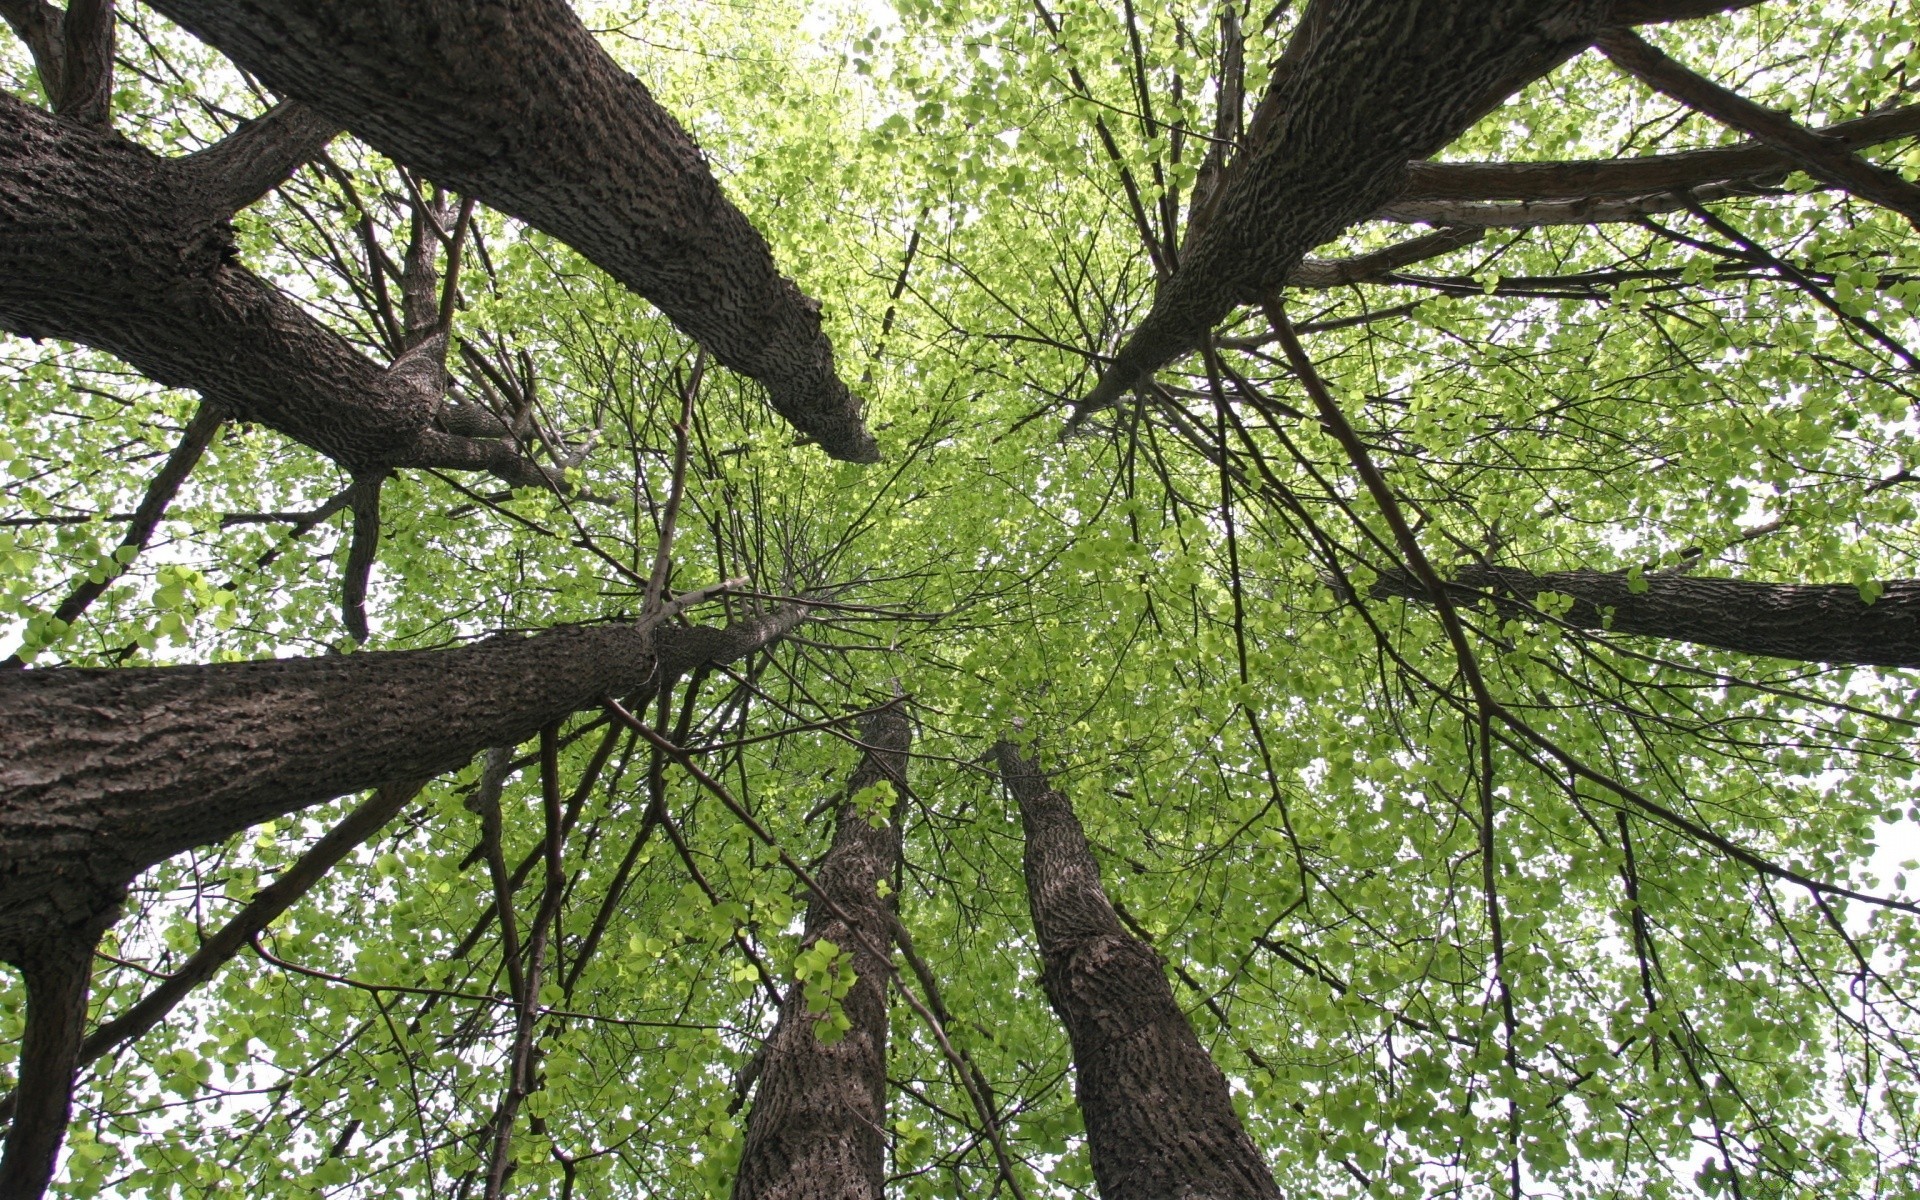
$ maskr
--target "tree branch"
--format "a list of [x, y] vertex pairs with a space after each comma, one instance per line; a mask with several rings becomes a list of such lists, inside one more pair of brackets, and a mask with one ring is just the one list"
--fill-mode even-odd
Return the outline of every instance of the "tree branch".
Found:
[[[1728, 147], [1650, 155], [1626, 159], [1483, 163], [1461, 162], [1417, 162], [1409, 164], [1407, 183], [1386, 209], [1422, 201], [1560, 200], [1609, 196], [1630, 197], [1724, 181], [1772, 179], [1794, 169], [1797, 161], [1784, 152], [1761, 141]], [[1919, 104], [1899, 107], [1827, 126], [1810, 135], [1853, 149], [1920, 134]]]
[[349, 635], [358, 643], [365, 643], [369, 637], [366, 603], [371, 571], [377, 558], [381, 526], [380, 504], [382, 487], [389, 473], [384, 471], [367, 472], [356, 479], [349, 489], [349, 505], [353, 516], [350, 543], [342, 574], [343, 622]]
[[[241, 949], [317, 884], [335, 865], [379, 831], [421, 790], [422, 784], [408, 783], [382, 787], [343, 819], [207, 939], [175, 971], [123, 1012], [104, 1022], [85, 1037], [78, 1053], [77, 1066], [83, 1067], [156, 1027], [194, 988], [212, 978]], [[0, 1098], [0, 1122], [11, 1120], [21, 1096], [17, 1090]]]
[[339, 132], [339, 126], [300, 101], [280, 101], [263, 115], [245, 122], [215, 144], [174, 161], [174, 169], [192, 175], [197, 186], [216, 208], [230, 215], [248, 207], [287, 180], [300, 167], [316, 158]]
[[53, 112], [77, 124], [104, 130], [110, 128], [115, 30], [114, 0], [70, 0], [59, 28], [62, 44], [60, 86], [52, 96]]
[[1920, 230], [1920, 188], [1897, 173], [1867, 162], [1843, 146], [1804, 128], [1783, 113], [1758, 104], [1688, 69], [1627, 29], [1613, 29], [1601, 34], [1595, 42], [1617, 66], [1657, 91], [1777, 149], [1810, 174], [1861, 197], [1898, 211]]
[[29, 50], [40, 78], [42, 89], [49, 99], [63, 95], [64, 39], [62, 29], [63, 11], [46, 0], [0, 0], [0, 19], [4, 19]]
[[388, 156], [445, 186], [560, 238], [657, 306], [723, 365], [763, 382], [777, 411], [834, 457], [865, 462], [879, 457], [857, 401], [838, 377], [817, 304], [780, 274], [766, 242], [721, 190], [698, 147], [641, 83], [619, 67], [563, 0], [525, 0], [506, 9], [418, 0], [335, 0], [321, 5], [280, 0], [240, 6], [223, 0], [160, 0], [156, 7], [284, 94], [306, 100]]
[[[226, 418], [217, 406], [203, 402], [190, 420], [180, 442], [153, 478], [116, 550], [138, 552], [144, 549], [182, 484], [198, 462]], [[90, 578], [80, 583], [52, 614], [57, 621], [71, 624], [122, 575], [134, 556], [123, 557], [116, 551], [111, 566], [97, 582]], [[0, 663], [0, 669], [24, 667], [25, 659], [17, 652]]]
[[24, 975], [27, 995], [26, 1023], [21, 1045], [15, 1113], [0, 1159], [0, 1195], [9, 1200], [37, 1200], [51, 1180], [67, 1126], [84, 1027], [93, 950], [98, 925], [89, 932], [64, 933], [50, 938], [15, 958]]

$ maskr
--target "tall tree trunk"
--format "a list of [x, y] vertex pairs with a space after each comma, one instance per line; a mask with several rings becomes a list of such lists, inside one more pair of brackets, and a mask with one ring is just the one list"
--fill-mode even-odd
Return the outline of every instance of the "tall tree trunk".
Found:
[[184, 849], [228, 836], [253, 824], [389, 780], [428, 778], [461, 765], [482, 748], [514, 743], [608, 695], [635, 696], [700, 662], [730, 660], [772, 643], [799, 621], [800, 610], [790, 607], [736, 622], [725, 630], [675, 627], [650, 621], [557, 629], [529, 637], [502, 636], [455, 649], [369, 653], [204, 666], [14, 671], [0, 679], [0, 948], [4, 960], [58, 929], [87, 926], [115, 906], [135, 873]]
[[29, 1000], [13, 1120], [0, 1161], [0, 1200], [35, 1200], [53, 1174], [81, 1054], [92, 948], [137, 872], [181, 850], [386, 779], [425, 779], [460, 765], [482, 748], [514, 744], [606, 696], [644, 696], [699, 664], [728, 662], [770, 644], [798, 624], [804, 610], [793, 606], [741, 620], [723, 629], [669, 626], [684, 600], [639, 623], [555, 629], [532, 637], [499, 637], [462, 648], [150, 669], [17, 671], [0, 679], [0, 909], [0, 958], [24, 969]]
[[1100, 883], [1099, 870], [1069, 801], [1012, 745], [1003, 741], [996, 749], [1002, 779], [1018, 804], [1025, 833], [1024, 863], [1030, 907], [1040, 948], [1043, 986], [1071, 1041], [1078, 1101], [1084, 1118], [1096, 1180], [1102, 1200], [1278, 1200], [1278, 1187], [1231, 1105], [1226, 1082], [1175, 1001], [1157, 952], [1122, 927]]
[[164, 159], [110, 132], [82, 127], [0, 94], [0, 326], [27, 337], [59, 337], [113, 353], [159, 383], [194, 389], [231, 417], [264, 424], [331, 457], [356, 474], [402, 465], [490, 470], [513, 483], [545, 484], [545, 477], [506, 443], [459, 437], [434, 428], [441, 398], [439, 369], [423, 371], [405, 355], [390, 369], [377, 365], [287, 297], [234, 262], [230, 217], [322, 148], [336, 127], [298, 103], [284, 104], [207, 150], [180, 158]]
[[[1509, 615], [1539, 615], [1534, 607], [1543, 592], [1571, 596], [1573, 607], [1554, 619], [1572, 627], [1648, 636], [1785, 659], [1840, 664], [1920, 668], [1920, 580], [1886, 580], [1878, 597], [1868, 604], [1857, 585], [1780, 584], [1684, 575], [1646, 574], [1636, 584], [1622, 572], [1574, 571], [1537, 574], [1514, 568], [1476, 566], [1460, 571], [1451, 582], [1460, 599], [1471, 603], [1491, 596], [1499, 610]], [[1410, 575], [1395, 570], [1381, 575], [1372, 594], [1430, 601], [1431, 597]]]
[[440, 183], [555, 235], [653, 303], [723, 364], [764, 383], [776, 410], [836, 458], [871, 462], [879, 457], [856, 400], [835, 372], [831, 344], [822, 330], [818, 305], [778, 272], [765, 240], [721, 191], [696, 144], [640, 83], [614, 63], [563, 0], [273, 0], [247, 4], [219, 0], [158, 0], [155, 6], [284, 94], [304, 99], [379, 150]]
[[[803, 947], [830, 940], [841, 952], [843, 972], [850, 966], [856, 979], [840, 1002], [849, 1028], [831, 1043], [819, 1037], [821, 1014], [809, 1012], [806, 984], [796, 981], [787, 992], [766, 1056], [747, 1127], [744, 1149], [732, 1193], [736, 1200], [880, 1200], [884, 1195], [885, 1101], [888, 1016], [886, 997], [888, 970], [882, 954], [890, 946], [894, 898], [881, 896], [876, 886], [893, 875], [901, 856], [900, 808], [912, 730], [904, 705], [896, 703], [870, 717], [862, 737], [868, 748], [847, 786], [832, 846], [813, 874], [825, 895], [811, 898]], [[893, 810], [883, 817], [862, 812], [850, 801], [863, 790], [880, 782], [892, 782]]]
[[1228, 170], [1209, 218], [1195, 230], [1179, 268], [1158, 292], [1154, 305], [1077, 408], [1076, 417], [1115, 404], [1141, 377], [1191, 349], [1238, 304], [1256, 302], [1265, 291], [1281, 286], [1307, 253], [1391, 200], [1405, 185], [1409, 161], [1428, 157], [1450, 143], [1502, 100], [1584, 48], [1607, 20], [1612, 0], [1313, 0], [1304, 11], [1248, 133], [1247, 147]]

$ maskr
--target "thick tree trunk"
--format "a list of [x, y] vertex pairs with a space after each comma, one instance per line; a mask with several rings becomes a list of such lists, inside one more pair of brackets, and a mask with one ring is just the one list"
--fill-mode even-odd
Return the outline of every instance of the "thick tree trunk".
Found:
[[278, 291], [232, 261], [231, 216], [322, 148], [335, 127], [299, 104], [283, 105], [201, 154], [165, 160], [111, 133], [82, 127], [0, 94], [0, 326], [27, 337], [59, 337], [113, 353], [159, 383], [194, 389], [232, 418], [265, 424], [329, 456], [356, 473], [407, 465], [491, 470], [514, 483], [542, 483], [545, 479], [508, 444], [454, 436], [433, 427], [441, 399], [434, 372], [379, 366]]
[[638, 695], [698, 663], [736, 658], [777, 640], [801, 618], [790, 608], [737, 622], [725, 630], [630, 624], [561, 628], [530, 637], [502, 636], [456, 649], [370, 653], [232, 664], [103, 670], [57, 669], [9, 672], [0, 681], [0, 960], [62, 929], [86, 927], [114, 908], [136, 872], [164, 858], [271, 818], [392, 779], [425, 779], [460, 765], [481, 749], [514, 743], [608, 695]]
[[[869, 719], [862, 740], [870, 747], [848, 783], [832, 846], [813, 874], [825, 895], [812, 898], [807, 915], [805, 946], [812, 947], [824, 938], [839, 947], [857, 977], [840, 1003], [850, 1027], [831, 1045], [817, 1035], [818, 1016], [809, 1012], [804, 985], [796, 981], [785, 996], [749, 1117], [742, 1157], [732, 1193], [736, 1200], [881, 1200], [884, 1195], [885, 1101], [888, 1016], [886, 962], [872, 950], [890, 947], [894, 900], [880, 896], [876, 886], [893, 875], [901, 856], [900, 808], [912, 728], [904, 706], [897, 703]], [[892, 780], [894, 812], [877, 823], [852, 805], [851, 798], [870, 785]]]
[[1404, 187], [1409, 160], [1425, 159], [1447, 145], [1506, 97], [1584, 48], [1608, 19], [1612, 0], [1313, 0], [1302, 16], [1249, 133], [1247, 150], [1230, 166], [1217, 203], [1154, 304], [1079, 407], [1079, 415], [1115, 404], [1141, 377], [1191, 349], [1238, 304], [1256, 302], [1264, 292], [1281, 286], [1309, 251], [1387, 203]]
[[[1513, 568], [1477, 566], [1460, 571], [1451, 582], [1457, 599], [1471, 603], [1492, 596], [1498, 609], [1511, 615], [1537, 614], [1532, 607], [1543, 592], [1571, 596], [1575, 604], [1555, 619], [1572, 627], [1648, 636], [1785, 659], [1841, 664], [1920, 668], [1920, 580], [1887, 580], [1880, 595], [1869, 605], [1856, 585], [1779, 584], [1685, 575], [1649, 574], [1640, 578], [1645, 590], [1637, 591], [1624, 572], [1573, 571], [1536, 574]], [[1395, 571], [1381, 575], [1372, 594], [1430, 601], [1430, 595], [1410, 575]]]
[[440, 183], [555, 235], [656, 305], [723, 364], [764, 383], [778, 412], [835, 457], [859, 462], [878, 459], [858, 403], [838, 377], [816, 305], [779, 273], [764, 239], [724, 196], [695, 143], [639, 82], [616, 65], [562, 0], [269, 0], [243, 5], [226, 0], [158, 0], [155, 6], [284, 94], [305, 100], [383, 152]]
[[1226, 1083], [1176, 1003], [1157, 952], [1125, 931], [1104, 892], [1096, 863], [1068, 799], [1050, 786], [1038, 767], [1005, 741], [996, 748], [1002, 778], [1019, 806], [1026, 837], [1024, 861], [1029, 900], [1042, 960], [1042, 984], [1071, 1041], [1076, 1084], [1101, 1200], [1263, 1200], [1280, 1196], [1268, 1166], [1245, 1132], [1231, 1103]]

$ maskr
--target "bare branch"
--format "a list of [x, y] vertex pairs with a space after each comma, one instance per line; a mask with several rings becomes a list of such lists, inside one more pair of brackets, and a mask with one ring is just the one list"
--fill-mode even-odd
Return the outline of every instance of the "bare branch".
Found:
[[1867, 162], [1840, 145], [1801, 126], [1779, 111], [1764, 107], [1688, 69], [1627, 29], [1605, 31], [1596, 42], [1614, 63], [1649, 86], [1782, 152], [1809, 174], [1901, 213], [1920, 229], [1920, 188], [1894, 172]]
[[[113, 557], [111, 567], [96, 581], [91, 578], [82, 581], [52, 614], [57, 621], [72, 623], [121, 575], [137, 553], [145, 547], [179, 489], [202, 456], [226, 417], [214, 404], [202, 403], [189, 423], [181, 440], [150, 484]], [[0, 663], [0, 669], [25, 666], [25, 661], [18, 652]]]

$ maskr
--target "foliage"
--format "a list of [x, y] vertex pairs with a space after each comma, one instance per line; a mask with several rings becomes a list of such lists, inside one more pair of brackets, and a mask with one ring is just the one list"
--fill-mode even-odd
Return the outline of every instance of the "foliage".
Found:
[[[595, 4], [588, 23], [686, 124], [824, 316], [888, 459], [869, 469], [830, 463], [773, 419], [750, 383], [713, 370], [699, 386], [686, 497], [672, 547], [674, 591], [748, 574], [759, 594], [828, 596], [800, 637], [738, 669], [691, 679], [651, 714], [800, 861], [821, 852], [854, 750], [849, 716], [905, 691], [917, 720], [899, 908], [952, 1016], [946, 1032], [989, 1080], [1028, 1195], [1093, 1195], [1064, 1043], [1036, 980], [1015, 816], [980, 754], [1019, 721], [1078, 808], [1117, 906], [1155, 945], [1286, 1192], [1319, 1195], [1920, 1196], [1912, 984], [1920, 922], [1765, 877], [1625, 797], [1624, 786], [1773, 862], [1824, 882], [1915, 897], [1887, 847], [1919, 823], [1912, 680], [1466, 613], [1486, 683], [1542, 740], [1477, 725], [1457, 656], [1425, 606], [1358, 598], [1399, 556], [1384, 522], [1251, 311], [1217, 333], [1241, 388], [1195, 359], [1161, 374], [1164, 392], [1062, 443], [1060, 418], [1152, 297], [1142, 232], [1175, 247], [1214, 125], [1223, 23], [1217, 6], [900, 0], [897, 6]], [[1823, 581], [1913, 578], [1916, 240], [1900, 217], [1792, 177], [1767, 193], [1623, 224], [1506, 230], [1381, 283], [1288, 294], [1312, 355], [1437, 560]], [[480, 1168], [515, 1026], [472, 793], [479, 763], [440, 781], [161, 1027], [87, 1072], [60, 1183], [70, 1196], [464, 1195]], [[512, 1184], [521, 1196], [723, 1192], [739, 1150], [744, 1082], [791, 963], [827, 1040], [851, 975], [831, 942], [801, 948], [803, 898], [780, 860], [694, 779], [604, 718], [584, 713], [563, 733], [567, 878]], [[195, 404], [83, 349], [15, 341], [4, 346], [0, 619], [38, 666], [210, 661], [355, 650], [338, 611], [349, 518], [295, 524], [348, 483], [317, 455], [258, 428], [224, 430], [171, 509], [161, 533], [71, 629], [46, 619], [76, 580], [106, 572], [127, 514]], [[695, 351], [649, 308], [547, 237], [478, 212], [455, 333], [534, 377], [549, 428], [599, 439], [562, 495], [427, 470], [389, 481], [371, 611], [379, 649], [638, 612], [671, 485], [674, 429]], [[1920, 49], [1910, 8], [1789, 2], [1649, 33], [1690, 65], [1817, 125], [1911, 99]], [[401, 256], [416, 182], [349, 139], [240, 219], [239, 256], [382, 360], [364, 239]], [[351, 797], [171, 861], [144, 877], [96, 972], [95, 1015], [120, 1011], [347, 811]], [[1586, 55], [1525, 90], [1446, 152], [1453, 159], [1609, 158], [1737, 141]], [[988, 1195], [998, 1173], [966, 1095], [925, 1024], [893, 1006], [890, 1170], [902, 1197]], [[208, 49], [134, 9], [116, 101], [121, 131], [171, 153], [200, 145], [263, 101]], [[527, 746], [503, 796], [505, 862], [531, 864], [518, 898], [523, 929], [542, 899], [540, 769]], [[1236, 10], [1255, 98], [1294, 21], [1286, 5]], [[1331, 257], [1404, 239], [1404, 227], [1368, 221], [1317, 253]], [[1911, 178], [1920, 164], [1911, 139], [1871, 153]], [[34, 95], [23, 53], [9, 44], [0, 76]], [[0, 1024], [18, 1038], [17, 988]]]

